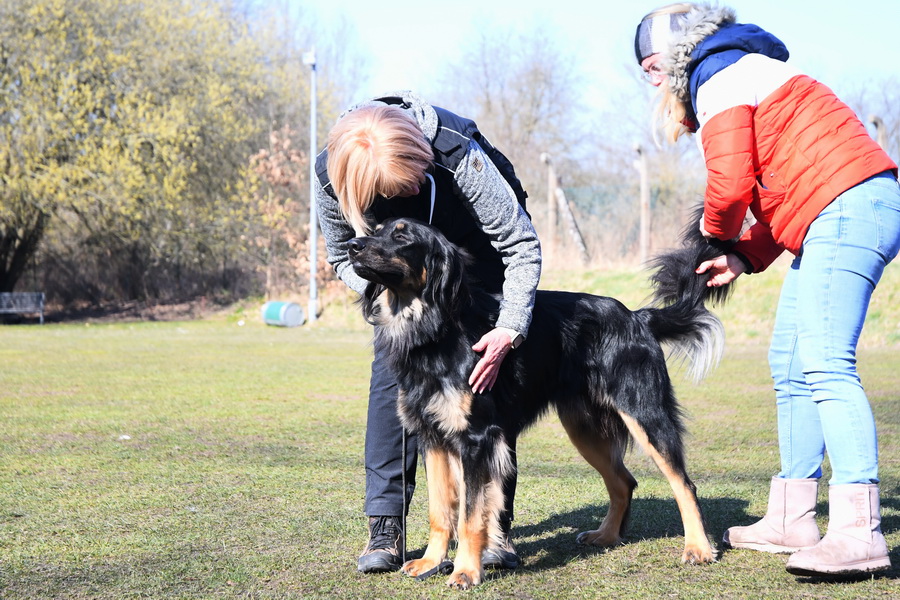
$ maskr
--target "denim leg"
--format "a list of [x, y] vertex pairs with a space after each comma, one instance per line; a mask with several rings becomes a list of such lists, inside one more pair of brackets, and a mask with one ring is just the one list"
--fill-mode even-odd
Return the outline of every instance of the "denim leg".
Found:
[[900, 191], [892, 177], [875, 177], [845, 192], [824, 209], [810, 227], [805, 238], [796, 279], [798, 349], [804, 375], [816, 404], [832, 469], [830, 484], [878, 483], [878, 450], [874, 417], [856, 369], [856, 351], [871, 296], [887, 264], [895, 257], [900, 246]]
[[417, 454], [416, 435], [407, 433], [406, 460], [406, 494], [404, 499], [402, 480], [402, 428], [397, 413], [398, 379], [389, 366], [386, 352], [376, 343], [372, 365], [365, 445], [366, 491], [364, 510], [367, 516], [402, 516], [406, 512], [414, 491]]
[[819, 414], [803, 372], [797, 345], [797, 286], [800, 262], [799, 258], [793, 262], [784, 281], [777, 310], [769, 356], [769, 362], [775, 389], [779, 447], [781, 459], [781, 470], [779, 477], [792, 479], [819, 478], [822, 473], [821, 467], [824, 457], [825, 443], [819, 418]]

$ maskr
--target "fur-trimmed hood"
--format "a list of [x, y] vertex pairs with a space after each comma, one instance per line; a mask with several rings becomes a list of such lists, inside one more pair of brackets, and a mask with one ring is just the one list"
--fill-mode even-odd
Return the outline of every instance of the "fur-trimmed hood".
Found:
[[[683, 29], [681, 34], [674, 34], [667, 53], [663, 58], [662, 64], [669, 76], [668, 85], [679, 100], [690, 106], [700, 83], [734, 61], [732, 52], [761, 54], [783, 61], [788, 60], [789, 54], [784, 44], [775, 36], [755, 25], [736, 23], [736, 12], [732, 8], [715, 6], [708, 4], [698, 4], [683, 16]], [[704, 62], [703, 73], [698, 72], [699, 63]]]
[[709, 4], [698, 4], [684, 16], [684, 33], [673, 38], [668, 54], [663, 60], [663, 67], [669, 75], [669, 86], [679, 99], [686, 102], [690, 100], [689, 91], [690, 63], [694, 59], [692, 55], [696, 47], [704, 40], [719, 30], [722, 25], [736, 23], [736, 14], [734, 10], [728, 7], [720, 7]]

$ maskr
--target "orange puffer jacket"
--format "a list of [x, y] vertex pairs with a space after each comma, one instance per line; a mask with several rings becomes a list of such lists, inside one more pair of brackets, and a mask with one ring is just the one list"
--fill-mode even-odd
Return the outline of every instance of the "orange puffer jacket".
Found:
[[752, 264], [754, 272], [765, 270], [785, 249], [798, 255], [808, 227], [826, 205], [843, 192], [874, 175], [890, 170], [897, 174], [897, 166], [871, 137], [855, 113], [827, 87], [783, 62], [757, 54], [749, 54], [714, 75], [699, 87], [696, 97], [697, 118], [701, 126], [699, 133], [708, 171], [704, 216], [706, 231], [720, 239], [733, 239], [739, 235], [748, 207], [758, 222], [742, 235], [734, 248]]

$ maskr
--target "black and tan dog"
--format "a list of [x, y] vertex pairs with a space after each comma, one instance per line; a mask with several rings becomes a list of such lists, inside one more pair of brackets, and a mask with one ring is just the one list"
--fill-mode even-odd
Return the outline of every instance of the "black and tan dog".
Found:
[[505, 357], [498, 380], [491, 391], [474, 395], [467, 381], [479, 356], [470, 349], [496, 320], [500, 298], [484, 293], [466, 274], [467, 256], [435, 229], [415, 220], [399, 219], [383, 222], [372, 236], [353, 239], [348, 249], [354, 271], [371, 283], [361, 301], [365, 318], [377, 325], [375, 335], [386, 343], [399, 379], [398, 413], [406, 429], [417, 433], [426, 468], [431, 533], [423, 558], [407, 562], [402, 570], [413, 577], [432, 570], [447, 559], [449, 542], [457, 536], [458, 546], [449, 585], [463, 590], [482, 582], [481, 556], [491, 536], [500, 536], [498, 517], [504, 504], [503, 482], [513, 468], [509, 443], [553, 406], [574, 445], [604, 479], [610, 497], [608, 513], [597, 530], [579, 533], [578, 543], [607, 546], [621, 542], [636, 482], [622, 461], [631, 436], [651, 457], [671, 484], [685, 530], [684, 562], [707, 563], [715, 560], [715, 552], [706, 535], [694, 487], [686, 472], [682, 438], [684, 430], [661, 342], [690, 359], [698, 377], [719, 359], [723, 337], [722, 325], [705, 307], [705, 302], [725, 299], [726, 288], [706, 288], [706, 277], [693, 273], [699, 262], [720, 253], [695, 236], [697, 240], [656, 259], [652, 279], [656, 288], [653, 305], [633, 312], [615, 299], [580, 293], [538, 291], [527, 341]]

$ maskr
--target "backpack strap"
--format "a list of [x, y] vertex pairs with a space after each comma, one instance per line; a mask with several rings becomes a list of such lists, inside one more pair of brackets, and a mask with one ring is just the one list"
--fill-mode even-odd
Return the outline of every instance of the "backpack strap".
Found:
[[455, 173], [456, 170], [468, 151], [468, 144], [470, 140], [476, 141], [499, 171], [512, 189], [519, 203], [527, 213], [526, 204], [527, 194], [515, 172], [513, 165], [503, 153], [491, 144], [488, 140], [479, 130], [474, 121], [467, 119], [440, 107], [433, 106], [438, 118], [438, 130], [432, 145], [436, 151], [435, 156], [437, 164]]
[[324, 191], [329, 195], [336, 200], [337, 197], [328, 175], [327, 170], [327, 149], [323, 149], [316, 157], [315, 168], [316, 175]]
[[474, 122], [459, 116], [445, 109], [433, 106], [438, 118], [438, 128], [432, 145], [435, 150], [435, 160], [437, 165], [455, 173], [467, 152], [469, 142], [478, 131]]

